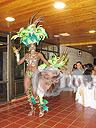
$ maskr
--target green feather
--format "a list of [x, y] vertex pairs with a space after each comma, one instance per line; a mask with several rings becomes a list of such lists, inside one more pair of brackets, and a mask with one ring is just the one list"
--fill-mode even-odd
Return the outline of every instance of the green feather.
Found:
[[48, 104], [48, 101], [44, 99], [43, 100], [44, 104]]
[[36, 101], [34, 97], [32, 95], [28, 101], [34, 104], [35, 106], [36, 102]]

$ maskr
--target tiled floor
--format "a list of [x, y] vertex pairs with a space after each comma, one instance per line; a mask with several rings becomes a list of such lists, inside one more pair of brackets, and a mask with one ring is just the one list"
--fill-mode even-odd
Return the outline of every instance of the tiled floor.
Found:
[[9, 104], [3, 105], [0, 106], [0, 128], [96, 128], [96, 110], [94, 109], [89, 108], [85, 108], [79, 104], [74, 101], [74, 94], [71, 93], [73, 92], [64, 92], [59, 95], [60, 96], [54, 97], [52, 97], [48, 98], [49, 102], [48, 107], [49, 105], [49, 112], [45, 114], [45, 116], [41, 118], [38, 117], [38, 113], [35, 114], [35, 116], [32, 116], [28, 117], [27, 115], [30, 109], [28, 104], [26, 98], [21, 99]]

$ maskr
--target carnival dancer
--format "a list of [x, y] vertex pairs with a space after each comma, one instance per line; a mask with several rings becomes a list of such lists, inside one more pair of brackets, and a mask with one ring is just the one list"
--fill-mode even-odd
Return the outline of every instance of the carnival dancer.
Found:
[[[29, 114], [30, 116], [35, 111], [33, 105], [37, 103], [40, 109], [39, 117], [43, 116], [43, 112], [41, 106], [41, 104], [39, 98], [36, 93], [37, 88], [38, 84], [38, 62], [40, 58], [47, 66], [50, 66], [49, 62], [45, 59], [41, 53], [36, 52], [36, 46], [35, 48], [36, 42], [38, 45], [40, 41], [43, 40], [48, 37], [46, 31], [45, 33], [45, 29], [40, 25], [37, 24], [42, 21], [42, 17], [41, 17], [38, 19], [34, 21], [36, 22], [32, 23], [32, 18], [30, 21], [29, 25], [25, 28], [21, 28], [17, 34], [12, 37], [12, 39], [16, 39], [18, 36], [20, 39], [20, 43], [23, 43], [24, 45], [29, 47], [29, 52], [25, 54], [23, 58], [21, 60], [20, 57], [19, 50], [14, 47], [13, 46], [13, 50], [16, 56], [17, 60], [17, 64], [19, 65], [23, 63], [25, 61], [27, 62], [27, 66], [24, 78], [24, 85], [25, 93], [27, 94], [28, 98], [29, 101], [31, 106], [31, 110]], [[30, 89], [31, 79], [33, 80], [32, 85], [32, 89]], [[34, 19], [34, 16], [33, 17]]]

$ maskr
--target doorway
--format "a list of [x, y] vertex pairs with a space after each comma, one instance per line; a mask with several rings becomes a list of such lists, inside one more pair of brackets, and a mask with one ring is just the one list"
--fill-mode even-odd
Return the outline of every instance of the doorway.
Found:
[[5, 34], [6, 35], [2, 34], [4, 35], [0, 35], [0, 99], [1, 103], [2, 101], [6, 101], [7, 99], [7, 35]]

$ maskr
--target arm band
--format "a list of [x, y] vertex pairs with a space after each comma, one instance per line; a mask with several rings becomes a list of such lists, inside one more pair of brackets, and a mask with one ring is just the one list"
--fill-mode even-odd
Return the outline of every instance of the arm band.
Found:
[[16, 53], [16, 59], [18, 63], [20, 60], [20, 54], [18, 53]]

